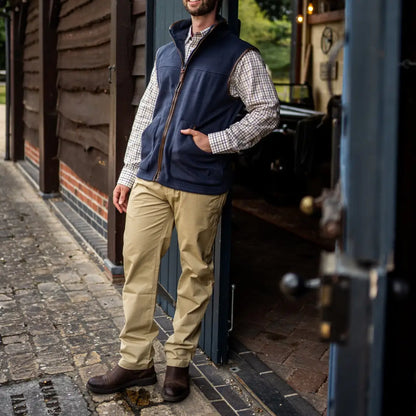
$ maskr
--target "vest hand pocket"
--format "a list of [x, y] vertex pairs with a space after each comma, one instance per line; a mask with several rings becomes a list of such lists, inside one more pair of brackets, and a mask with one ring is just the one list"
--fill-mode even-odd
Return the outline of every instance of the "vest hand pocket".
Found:
[[212, 153], [209, 141], [208, 136], [201, 132], [197, 130], [193, 129], [185, 129], [180, 131], [182, 134], [189, 135], [192, 139], [197, 148], [205, 153], [210, 154]]

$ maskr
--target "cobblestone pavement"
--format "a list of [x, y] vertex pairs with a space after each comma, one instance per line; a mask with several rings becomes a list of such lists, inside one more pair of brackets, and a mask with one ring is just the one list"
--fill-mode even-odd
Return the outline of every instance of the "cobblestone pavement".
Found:
[[[50, 207], [35, 191], [23, 176], [18, 166], [4, 160], [4, 148], [0, 147], [0, 383], [0, 416], [21, 415], [41, 416], [46, 415], [172, 415], [238, 415], [268, 414], [230, 375], [226, 369], [216, 368], [200, 351], [197, 357], [199, 364], [192, 367], [191, 395], [181, 403], [165, 404], [161, 396], [165, 365], [161, 340], [155, 340], [156, 357], [155, 364], [159, 380], [155, 386], [131, 389], [114, 395], [91, 395], [84, 386], [89, 377], [103, 373], [118, 361], [119, 332], [123, 324], [123, 316], [120, 289], [109, 282], [93, 252], [75, 240], [51, 211]], [[213, 373], [217, 382], [213, 385], [203, 374]]]
[[[140, 414], [169, 415], [206, 415], [218, 413], [194, 387], [190, 398], [182, 403], [168, 406], [164, 405], [160, 393], [164, 367], [160, 342], [155, 343], [158, 354], [156, 360], [159, 383], [153, 387], [139, 390], [134, 388], [120, 395], [101, 396], [89, 395], [84, 386], [89, 377], [106, 371], [117, 361], [118, 335], [123, 323], [121, 297], [118, 290], [106, 280], [105, 276], [86, 249], [80, 246], [53, 215], [46, 204], [25, 182], [14, 165], [1, 162], [0, 167], [1, 185], [0, 208], [1, 215], [0, 232], [0, 383], [6, 385], [34, 380], [56, 383], [53, 376], [66, 375], [73, 383], [72, 389], [85, 399], [85, 414], [114, 415], [135, 414], [140, 408], [147, 407]], [[27, 403], [19, 402], [21, 410], [32, 405], [29, 399]]]

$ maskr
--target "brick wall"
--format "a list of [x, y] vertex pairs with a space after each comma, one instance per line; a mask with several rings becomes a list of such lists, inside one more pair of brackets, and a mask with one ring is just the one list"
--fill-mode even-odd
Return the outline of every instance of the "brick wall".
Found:
[[60, 161], [60, 190], [63, 197], [66, 202], [81, 216], [103, 236], [107, 238], [108, 199], [107, 195], [94, 188], [77, 176], [75, 172], [64, 163]]
[[26, 140], [24, 145], [24, 149], [25, 159], [27, 161], [38, 168], [39, 168], [39, 149]]
[[[87, 183], [77, 176], [75, 172], [64, 163], [60, 161], [60, 191], [64, 200], [101, 235], [107, 239], [108, 196]], [[39, 170], [39, 149], [26, 140], [25, 142], [25, 160]]]

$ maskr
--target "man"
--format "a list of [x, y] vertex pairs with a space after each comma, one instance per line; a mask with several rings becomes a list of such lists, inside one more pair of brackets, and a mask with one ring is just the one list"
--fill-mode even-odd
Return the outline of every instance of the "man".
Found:
[[[188, 366], [197, 347], [201, 323], [212, 292], [214, 281], [212, 251], [218, 223], [231, 181], [231, 154], [250, 147], [275, 128], [278, 122], [279, 106], [275, 89], [257, 50], [231, 33], [225, 21], [218, 14], [222, 0], [183, 0], [184, 6], [192, 18], [171, 25], [170, 32], [174, 41], [158, 49], [151, 79], [139, 106], [125, 155], [125, 164], [113, 193], [113, 202], [120, 213], [127, 213], [124, 240], [124, 257], [125, 283], [123, 291], [123, 302], [126, 322], [121, 334], [121, 359], [116, 367], [103, 376], [94, 377], [88, 381], [88, 388], [95, 393], [112, 393], [133, 385], [149, 385], [156, 382], [152, 343], [158, 332], [157, 326], [153, 320], [160, 260], [168, 248], [173, 227], [177, 229], [182, 271], [177, 290], [177, 304], [173, 322], [174, 332], [165, 343], [167, 367], [163, 391], [164, 400], [174, 402], [182, 400], [189, 394]], [[245, 107], [246, 115], [236, 122]]]

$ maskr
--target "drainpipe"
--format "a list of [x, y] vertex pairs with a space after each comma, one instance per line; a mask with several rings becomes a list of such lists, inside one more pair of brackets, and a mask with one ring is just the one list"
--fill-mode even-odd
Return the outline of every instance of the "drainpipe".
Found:
[[0, 16], [4, 17], [5, 23], [5, 48], [6, 82], [6, 105], [5, 128], [5, 156], [4, 160], [10, 160], [10, 15], [4, 12], [0, 12]]

